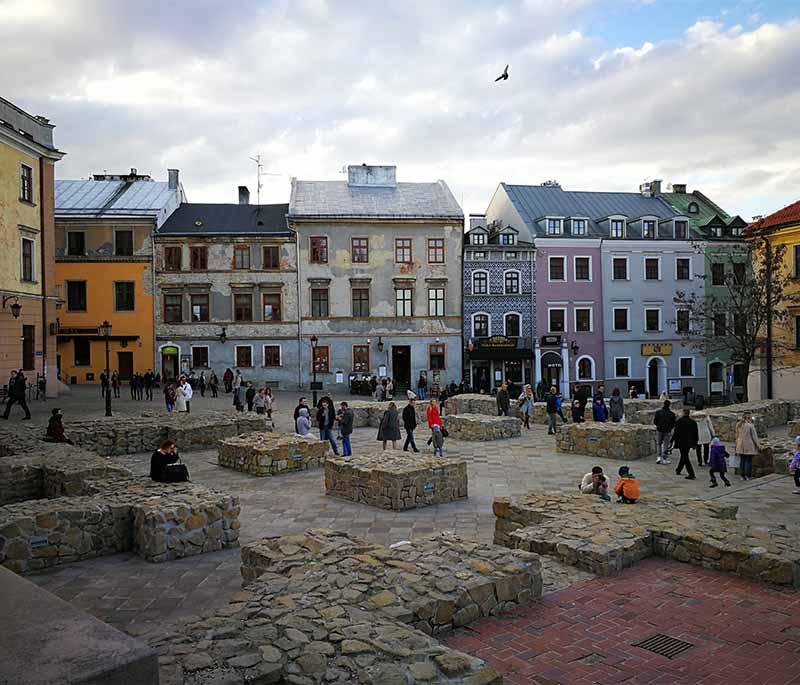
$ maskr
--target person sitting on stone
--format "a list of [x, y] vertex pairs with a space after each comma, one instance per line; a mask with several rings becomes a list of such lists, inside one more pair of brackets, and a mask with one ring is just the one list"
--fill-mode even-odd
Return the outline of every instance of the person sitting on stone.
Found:
[[66, 437], [63, 424], [63, 416], [59, 408], [54, 408], [48, 423], [45, 440], [47, 442], [74, 444], [73, 442]]
[[594, 494], [607, 501], [610, 501], [610, 497], [608, 494], [609, 482], [603, 471], [602, 467], [594, 466], [590, 473], [585, 474], [579, 487], [581, 492], [585, 494]]
[[613, 490], [618, 495], [620, 503], [633, 504], [640, 498], [640, 488], [638, 482], [630, 471], [628, 466], [620, 466], [618, 473], [620, 478]]
[[311, 428], [311, 423], [309, 415], [309, 411], [307, 407], [303, 406], [298, 409], [298, 416], [296, 420], [296, 433], [302, 436], [306, 436], [310, 434]]
[[169, 483], [184, 482], [189, 480], [188, 470], [185, 465], [175, 463], [180, 461], [176, 443], [171, 440], [165, 440], [160, 446], [151, 456], [150, 473], [151, 479], [158, 482]]

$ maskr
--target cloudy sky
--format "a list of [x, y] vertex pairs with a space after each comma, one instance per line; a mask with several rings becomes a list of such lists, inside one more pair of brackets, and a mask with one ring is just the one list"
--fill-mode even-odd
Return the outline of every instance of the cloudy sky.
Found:
[[[349, 2], [342, 0], [228, 1], [0, 0], [0, 94], [31, 112], [46, 115], [56, 124], [56, 142], [68, 155], [58, 166], [58, 178], [82, 178], [93, 172], [138, 169], [164, 180], [168, 166], [178, 168], [191, 201], [236, 202], [236, 185], [248, 184], [255, 195], [255, 164], [248, 159], [260, 151], [267, 163], [262, 202], [288, 202], [290, 176], [308, 179], [337, 179], [344, 164], [365, 162], [397, 164], [400, 181], [445, 179], [467, 212], [483, 212], [498, 182], [535, 183], [556, 178], [566, 189], [633, 190], [645, 179], [660, 178], [703, 190], [730, 212], [749, 216], [773, 211], [800, 197], [800, 3], [795, 0], [563, 0]], [[492, 82], [507, 62], [511, 64], [508, 82]]]

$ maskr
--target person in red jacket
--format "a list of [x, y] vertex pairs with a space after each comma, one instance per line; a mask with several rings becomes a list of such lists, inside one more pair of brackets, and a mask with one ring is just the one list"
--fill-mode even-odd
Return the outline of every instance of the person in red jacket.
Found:
[[440, 430], [442, 427], [442, 421], [439, 406], [435, 398], [431, 398], [428, 406], [426, 412], [427, 421], [428, 425], [431, 430], [431, 436], [426, 444], [430, 445], [433, 441], [433, 432], [434, 426], [439, 426]]

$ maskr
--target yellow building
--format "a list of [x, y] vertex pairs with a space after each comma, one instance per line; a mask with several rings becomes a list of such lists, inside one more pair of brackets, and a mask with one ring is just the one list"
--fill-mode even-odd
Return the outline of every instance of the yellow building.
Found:
[[4, 388], [12, 371], [23, 370], [30, 384], [47, 379], [47, 396], [58, 395], [55, 358], [56, 344], [53, 324], [56, 318], [57, 295], [53, 262], [54, 239], [53, 206], [54, 164], [65, 155], [53, 145], [53, 125], [44, 117], [30, 115], [4, 99], [0, 98], [0, 302], [0, 388]]
[[773, 397], [783, 399], [800, 399], [800, 200], [772, 214], [758, 220], [746, 229], [745, 235], [756, 242], [757, 256], [763, 254], [768, 245], [771, 250], [783, 249], [783, 273], [776, 274], [776, 278], [789, 278], [783, 292], [791, 298], [796, 298], [798, 303], [786, 305], [788, 317], [776, 318], [772, 327], [772, 360], [765, 355], [753, 362], [748, 385], [750, 399]]
[[185, 199], [176, 170], [169, 170], [169, 181], [157, 182], [133, 169], [129, 175], [97, 174], [90, 180], [65, 180], [56, 182], [56, 280], [60, 287], [63, 301], [58, 323], [58, 366], [63, 380], [68, 383], [99, 383], [101, 374], [106, 367], [106, 341], [98, 329], [105, 320], [112, 325], [109, 341], [109, 369], [118, 371], [122, 380], [127, 382], [134, 373], [158, 368], [154, 358], [153, 330], [153, 233]]

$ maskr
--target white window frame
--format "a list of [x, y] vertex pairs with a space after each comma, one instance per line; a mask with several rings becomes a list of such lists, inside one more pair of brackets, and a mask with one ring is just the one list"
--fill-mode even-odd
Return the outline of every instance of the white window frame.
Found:
[[[403, 287], [401, 288], [395, 288], [395, 318], [409, 318], [414, 316], [414, 312], [413, 308], [414, 304], [414, 288]], [[398, 313], [398, 309], [401, 302], [403, 305], [403, 310], [406, 311], [406, 303], [408, 303], [408, 314], [403, 313], [403, 314]], [[400, 299], [399, 294], [402, 292], [408, 292], [410, 295], [408, 299]]]
[[[501, 232], [499, 238], [500, 236], [500, 246], [511, 246], [516, 245], [516, 234], [509, 232]], [[508, 242], [505, 241], [508, 240]]]
[[[611, 255], [611, 280], [620, 282], [625, 281], [630, 281], [631, 279], [630, 261], [628, 256], [619, 256]], [[616, 259], [621, 259], [625, 260], [626, 264], [626, 279], [619, 279], [615, 278], [614, 267], [614, 263]]]
[[[575, 377], [576, 381], [596, 381], [596, 365], [595, 361], [591, 355], [585, 354], [578, 357], [575, 361]], [[589, 359], [591, 366], [591, 377], [584, 379], [580, 378], [579, 373], [579, 366], [580, 362], [585, 359]]]
[[[490, 284], [490, 278], [489, 271], [485, 269], [479, 269], [473, 271], [471, 275], [471, 295], [489, 295], [491, 291]], [[486, 291], [480, 293], [476, 292], [475, 287], [475, 276], [478, 274], [486, 274]]]
[[[428, 316], [433, 317], [441, 317], [445, 316], [446, 304], [446, 288], [442, 286], [432, 286], [427, 288], [428, 294]], [[431, 312], [431, 305], [434, 304], [439, 305], [439, 299], [432, 300], [431, 295], [432, 291], [440, 291], [442, 292], [441, 307], [441, 312]]]
[[504, 313], [503, 318], [503, 329], [505, 337], [510, 337], [507, 330], [507, 317], [509, 316], [516, 315], [519, 319], [519, 336], [512, 336], [515, 337], [522, 337], [523, 327], [523, 319], [521, 313], [514, 311], [509, 311]]
[[[209, 345], [191, 345], [190, 348], [192, 369], [196, 368], [205, 369], [211, 368], [210, 361], [210, 349]], [[195, 358], [194, 349], [204, 349], [208, 350], [206, 356], [209, 365], [204, 367], [195, 365]]]
[[[470, 236], [470, 246], [485, 246], [487, 243], [487, 239], [488, 237], [486, 233], [482, 231], [479, 231]], [[477, 239], [480, 238], [480, 240]]]
[[[627, 236], [627, 219], [623, 216], [610, 216], [608, 220], [609, 220], [609, 238], [615, 240], [625, 239]], [[614, 222], [622, 222], [622, 234], [619, 236], [614, 236], [612, 232], [612, 227]]]
[[[568, 333], [568, 319], [567, 308], [562, 306], [557, 306], [555, 307], [547, 307], [547, 328], [549, 334], [564, 334]], [[563, 317], [564, 325], [564, 331], [553, 331], [551, 325], [551, 311], [562, 311], [564, 315]]]
[[[643, 268], [643, 281], [654, 281], [658, 282], [662, 280], [662, 263], [661, 256], [645, 255], [642, 262]], [[654, 258], [657, 262], [658, 271], [656, 279], [651, 279], [647, 278], [647, 260], [653, 260]]]
[[[572, 217], [570, 227], [572, 236], [578, 235], [579, 236], [586, 236], [588, 233], [588, 224], [589, 222], [588, 217]], [[575, 221], [583, 222], [583, 230], [580, 234], [575, 232]]]
[[[617, 332], [631, 332], [631, 325], [630, 306], [612, 306], [612, 318], [611, 323], [612, 327], [612, 331]], [[623, 308], [626, 312], [626, 329], [617, 329], [615, 326], [615, 319], [616, 321], [615, 312], [617, 310], [622, 310]]]
[[[693, 280], [693, 276], [692, 261], [691, 257], [681, 256], [675, 256], [675, 280], [686, 280], [691, 281]], [[687, 260], [689, 263], [689, 275], [688, 279], [679, 279], [677, 269], [679, 260]]]
[[[566, 283], [568, 279], [567, 260], [566, 255], [548, 255], [547, 270], [548, 282]], [[561, 259], [563, 266], [563, 279], [553, 279], [551, 276], [551, 259]]]
[[[554, 216], [544, 216], [545, 222], [545, 235], [549, 237], [550, 236], [559, 236], [563, 235], [564, 225], [564, 217]], [[550, 221], [558, 221], [558, 231], [555, 233], [550, 233]]]
[[[678, 374], [680, 378], [694, 378], [696, 369], [695, 360], [695, 356], [682, 356], [678, 358]], [[691, 375], [684, 375], [682, 372], [682, 361], [687, 359], [691, 360]]]
[[[283, 367], [283, 360], [282, 345], [279, 343], [273, 343], [271, 344], [262, 344], [261, 364], [262, 368], [279, 368]], [[265, 347], [277, 347], [279, 351], [279, 362], [277, 366], [267, 366], [265, 362]]]
[[[656, 240], [658, 237], [658, 219], [654, 217], [642, 218], [642, 238], [646, 240]], [[647, 237], [645, 234], [645, 224], [652, 224], [653, 228], [653, 233], [652, 237]]]
[[[503, 290], [504, 294], [509, 295], [517, 295], [522, 294], [522, 282], [521, 273], [519, 269], [506, 269], [503, 273]], [[509, 292], [506, 288], [506, 275], [509, 273], [517, 273], [517, 280], [518, 288], [516, 292]]]
[[[684, 335], [691, 332], [691, 313], [689, 307], [685, 306], [675, 306], [675, 333], [680, 335]], [[685, 311], [690, 313], [688, 325], [688, 330], [685, 332], [681, 332], [678, 327], [678, 312]]]
[[[628, 356], [616, 356], [612, 359], [614, 360], [614, 378], [623, 378], [627, 379], [631, 378], [631, 363], [632, 359]], [[625, 360], [627, 363], [627, 375], [623, 376], [617, 375], [617, 360]]]
[[[593, 306], [577, 306], [573, 308], [573, 333], [594, 333], [593, 318]], [[577, 312], [580, 310], [589, 310], [589, 331], [579, 331], [577, 325]]]
[[[592, 256], [590, 255], [574, 255], [573, 258], [573, 281], [583, 283], [592, 282], [593, 278], [592, 267], [593, 267]], [[589, 279], [577, 279], [577, 259], [589, 259]]]
[[471, 318], [471, 329], [472, 337], [475, 338], [480, 337], [475, 334], [475, 318], [480, 315], [486, 316], [488, 320], [487, 333], [487, 337], [491, 337], [492, 333], [492, 319], [491, 315], [487, 312], [483, 311], [472, 313]]
[[[234, 368], [256, 368], [254, 362], [255, 362], [253, 354], [253, 344], [238, 344], [233, 346], [233, 356]], [[247, 367], [239, 365], [237, 362], [237, 350], [240, 348], [246, 348], [250, 348], [251, 366]]]
[[[650, 333], [663, 332], [662, 307], [658, 306], [651, 306], [645, 305], [643, 308], [643, 315], [644, 333]], [[654, 310], [658, 312], [658, 328], [655, 330], [649, 330], [647, 327], [647, 312]]]
[[480, 251], [472, 251], [472, 260], [479, 261], [483, 261], [487, 260], [487, 252], [482, 250]]
[[[19, 274], [19, 279], [21, 283], [37, 283], [37, 243], [36, 238], [30, 235], [20, 235], [19, 252], [19, 263], [20, 269]], [[23, 248], [25, 240], [32, 243], [31, 254], [31, 277], [29, 280], [24, 278], [24, 267]]]

